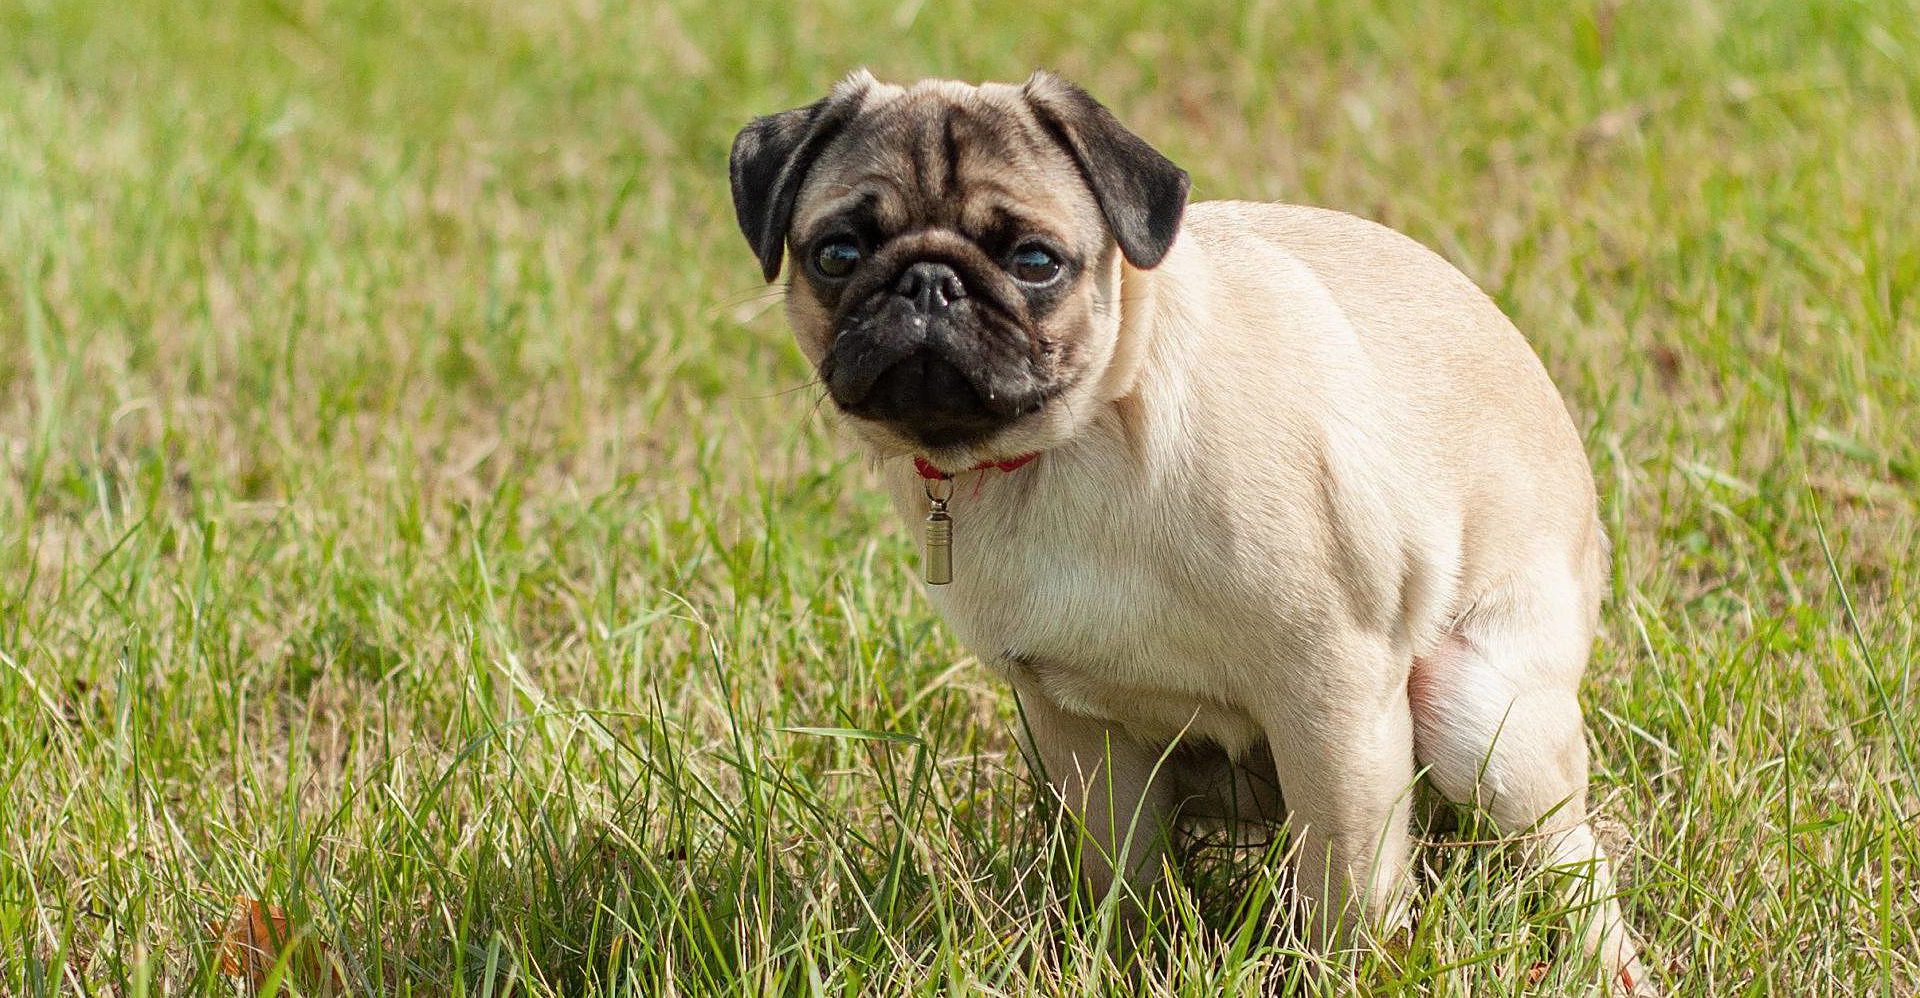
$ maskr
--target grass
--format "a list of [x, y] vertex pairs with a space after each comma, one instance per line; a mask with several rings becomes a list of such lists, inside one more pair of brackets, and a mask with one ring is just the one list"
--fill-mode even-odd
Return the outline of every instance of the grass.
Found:
[[[1628, 3], [1121, 2], [1056, 9], [1006, 1], [745, 5], [267, 0], [241, 3], [0, 1], [0, 993], [234, 994], [208, 930], [243, 895], [284, 907], [305, 951], [327, 953], [352, 991], [400, 994], [1133, 992], [1250, 995], [1305, 968], [1272, 920], [1260, 855], [1195, 846], [1192, 896], [1139, 965], [1119, 961], [1057, 876], [1058, 837], [1011, 748], [1011, 697], [944, 632], [917, 595], [909, 548], [852, 448], [836, 440], [729, 214], [725, 146], [748, 116], [809, 101], [844, 71], [1018, 79], [1040, 64], [1081, 80], [1195, 175], [1196, 196], [1287, 199], [1347, 208], [1411, 232], [1480, 280], [1529, 334], [1581, 421], [1617, 545], [1614, 588], [1587, 689], [1598, 799], [1637, 922], [1674, 992], [1699, 995], [1920, 994], [1920, 498], [1920, 8], [1912, 0]], [[1558, 916], [1499, 849], [1433, 849], [1417, 935], [1341, 968], [1375, 994], [1483, 995], [1577, 991], [1593, 971], [1558, 950]], [[327, 974], [294, 972], [269, 986], [325, 992]]]

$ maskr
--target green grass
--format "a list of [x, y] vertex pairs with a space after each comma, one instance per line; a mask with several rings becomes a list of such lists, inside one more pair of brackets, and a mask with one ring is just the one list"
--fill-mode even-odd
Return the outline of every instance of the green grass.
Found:
[[[1083, 82], [1194, 174], [1196, 197], [1279, 198], [1347, 208], [1411, 232], [1480, 280], [1528, 333], [1580, 418], [1617, 545], [1615, 585], [1587, 691], [1603, 830], [1623, 868], [1631, 915], [1677, 993], [1915, 995], [1920, 983], [1920, 167], [1920, 6], [1909, 0], [1746, 3], [1241, 3], [1041, 5], [1001, 1], [738, 5], [275, 0], [239, 3], [0, 0], [0, 994], [232, 994], [206, 927], [243, 894], [286, 907], [308, 947], [326, 946], [355, 991], [404, 994], [1067, 992], [1246, 993], [1305, 968], [1273, 921], [1260, 855], [1195, 847], [1191, 904], [1133, 967], [1099, 942], [1106, 916], [1078, 910], [1056, 869], [1061, 824], [1041, 806], [1011, 747], [1011, 696], [956, 645], [917, 596], [909, 547], [851, 446], [836, 441], [726, 204], [725, 146], [748, 116], [812, 100], [844, 71], [1016, 79], [1044, 64]], [[1558, 950], [1561, 920], [1500, 849], [1433, 849], [1419, 932], [1404, 950], [1367, 953], [1348, 967], [1374, 994], [1516, 995], [1535, 961], [1554, 961], [1534, 994], [1576, 990], [1593, 970]], [[896, 733], [891, 741], [791, 731], [804, 726]]]

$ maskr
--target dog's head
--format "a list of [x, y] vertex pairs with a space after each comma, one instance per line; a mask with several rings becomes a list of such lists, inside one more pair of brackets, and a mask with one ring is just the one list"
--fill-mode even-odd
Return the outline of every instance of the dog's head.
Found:
[[1187, 198], [1188, 176], [1072, 83], [1040, 72], [1021, 85], [926, 81], [909, 88], [881, 84], [861, 71], [814, 104], [754, 120], [736, 137], [729, 166], [737, 220], [771, 282], [791, 249], [788, 314], [798, 340], [836, 405], [882, 453], [919, 452], [940, 460], [1007, 457], [1053, 446], [1072, 436], [1087, 417], [1119, 337], [1121, 259], [1141, 270], [1158, 265], [1174, 242]]

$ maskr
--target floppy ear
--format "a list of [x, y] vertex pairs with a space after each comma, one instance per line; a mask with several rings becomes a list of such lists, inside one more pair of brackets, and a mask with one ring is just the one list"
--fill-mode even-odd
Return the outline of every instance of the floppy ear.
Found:
[[739, 226], [759, 260], [766, 280], [772, 282], [779, 274], [794, 203], [813, 160], [856, 113], [872, 78], [861, 71], [836, 87], [829, 96], [804, 107], [756, 118], [738, 133], [732, 146], [729, 163], [732, 196]]
[[1022, 91], [1044, 128], [1072, 155], [1090, 188], [1127, 261], [1145, 270], [1161, 262], [1176, 237], [1190, 187], [1188, 175], [1138, 136], [1127, 130], [1108, 110], [1078, 86], [1042, 70], [1030, 76]]

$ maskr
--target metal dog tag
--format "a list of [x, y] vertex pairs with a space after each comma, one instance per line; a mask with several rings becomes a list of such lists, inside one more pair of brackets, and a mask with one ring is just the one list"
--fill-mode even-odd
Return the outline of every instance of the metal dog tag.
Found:
[[[930, 585], [946, 585], [952, 582], [952, 539], [953, 521], [947, 511], [947, 503], [952, 493], [952, 483], [950, 479], [929, 480], [926, 484], [926, 494], [929, 501], [929, 512], [924, 523], [924, 547], [922, 565], [925, 582]], [[936, 484], [943, 487], [936, 492]]]

